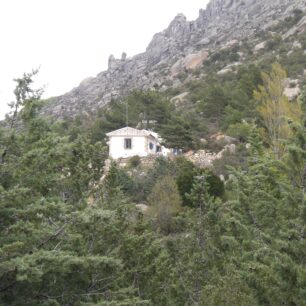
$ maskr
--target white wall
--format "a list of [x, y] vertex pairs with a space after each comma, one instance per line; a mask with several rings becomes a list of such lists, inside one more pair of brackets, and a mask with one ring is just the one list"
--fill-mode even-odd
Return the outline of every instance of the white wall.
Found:
[[[109, 142], [109, 156], [114, 159], [131, 157], [137, 155], [142, 157], [151, 154], [155, 154], [156, 152], [156, 147], [157, 143], [156, 139], [152, 137], [138, 136], [111, 136]], [[132, 148], [130, 149], [125, 149], [124, 146], [124, 139], [126, 139], [127, 138], [131, 138], [132, 140]], [[154, 146], [152, 150], [149, 147], [149, 142], [152, 142]]]
[[[110, 137], [109, 146], [109, 156], [115, 159], [122, 157], [130, 157], [136, 155], [142, 156], [146, 156], [147, 154], [146, 149], [145, 151], [146, 143], [146, 137], [142, 136], [135, 137], [114, 136]], [[132, 148], [130, 149], [125, 149], [124, 146], [124, 139], [126, 138], [131, 138], [132, 140]]]
[[[156, 139], [152, 137], [147, 137], [147, 144], [146, 144], [147, 146], [148, 154], [156, 154], [156, 147], [158, 143]], [[151, 150], [149, 146], [150, 141], [153, 145], [153, 147]]]

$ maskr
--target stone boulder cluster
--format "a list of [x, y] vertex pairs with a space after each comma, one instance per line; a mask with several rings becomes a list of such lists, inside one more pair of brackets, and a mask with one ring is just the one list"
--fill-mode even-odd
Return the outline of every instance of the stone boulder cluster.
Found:
[[206, 150], [202, 150], [192, 151], [192, 150], [184, 154], [185, 158], [186, 158], [196, 165], [201, 168], [209, 168], [213, 167], [213, 165], [214, 161], [219, 160], [225, 157], [226, 156], [235, 154], [236, 150], [236, 147], [237, 139], [233, 138], [229, 136], [219, 133], [210, 137], [213, 138], [216, 143], [223, 143], [224, 145], [222, 149], [218, 152], [213, 152]]
[[[211, 0], [207, 7], [199, 11], [199, 17], [193, 21], [188, 21], [183, 14], [178, 14], [165, 30], [155, 35], [144, 53], [129, 57], [124, 52], [119, 60], [112, 55], [109, 57], [107, 70], [100, 73], [95, 77], [86, 79], [77, 87], [62, 96], [51, 98], [43, 110], [44, 114], [59, 118], [72, 117], [82, 113], [93, 112], [106, 105], [112, 100], [125, 95], [134, 89], [146, 90], [150, 89], [165, 90], [169, 87], [180, 86], [180, 80], [179, 75], [198, 68], [207, 58], [210, 50], [217, 46], [225, 45], [232, 41], [239, 41], [245, 37], [249, 36], [274, 24], [275, 20], [285, 18], [295, 9], [306, 10], [306, 0]], [[299, 31], [299, 24], [295, 31]]]

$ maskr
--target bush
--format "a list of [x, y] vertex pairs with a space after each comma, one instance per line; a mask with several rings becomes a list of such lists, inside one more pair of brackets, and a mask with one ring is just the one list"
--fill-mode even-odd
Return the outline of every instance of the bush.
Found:
[[150, 206], [149, 212], [151, 216], [155, 218], [156, 224], [160, 230], [166, 234], [168, 234], [172, 231], [173, 227], [173, 217], [178, 214], [181, 209], [181, 198], [176, 184], [174, 179], [170, 176], [165, 176], [156, 182], [148, 199]]
[[238, 138], [240, 142], [246, 142], [248, 139], [250, 135], [252, 128], [252, 126], [246, 123], [242, 122], [242, 123], [231, 124], [228, 129], [227, 132], [228, 135], [235, 138]]
[[276, 35], [278, 36], [275, 36], [270, 39], [266, 42], [266, 49], [269, 51], [275, 50], [280, 44], [282, 40], [281, 36], [280, 35]]
[[208, 187], [208, 191], [209, 195], [214, 197], [218, 197], [222, 198], [224, 195], [225, 191], [224, 184], [220, 178], [211, 171], [205, 171], [207, 178]]
[[137, 155], [134, 156], [129, 159], [129, 166], [130, 168], [134, 168], [138, 167], [141, 163], [141, 160], [139, 156]]
[[183, 200], [183, 204], [188, 206], [189, 204], [190, 206], [190, 201], [186, 196], [186, 194], [190, 193], [191, 189], [192, 189], [194, 177], [197, 175], [197, 169], [195, 165], [184, 157], [178, 157], [175, 162], [176, 162], [176, 166], [177, 172], [176, 181], [178, 188], [180, 194]]

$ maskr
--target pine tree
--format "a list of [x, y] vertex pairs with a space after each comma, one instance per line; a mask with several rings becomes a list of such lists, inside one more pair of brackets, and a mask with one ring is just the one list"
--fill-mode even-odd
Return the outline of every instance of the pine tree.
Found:
[[[250, 163], [247, 171], [236, 171], [232, 173], [233, 184], [226, 187], [232, 191], [229, 203], [228, 219], [232, 222], [230, 227], [226, 226], [227, 236], [232, 236], [240, 245], [243, 265], [238, 265], [241, 270], [241, 274], [250, 288], [256, 292], [258, 304], [278, 305], [288, 303], [295, 305], [302, 303], [303, 272], [305, 268], [301, 255], [302, 250], [305, 249], [304, 244], [300, 239], [300, 214], [301, 204], [297, 199], [299, 198], [296, 187], [290, 184], [289, 175], [285, 164], [269, 153], [258, 153], [258, 146], [251, 150], [256, 155], [250, 156]], [[291, 257], [294, 252], [295, 260]]]

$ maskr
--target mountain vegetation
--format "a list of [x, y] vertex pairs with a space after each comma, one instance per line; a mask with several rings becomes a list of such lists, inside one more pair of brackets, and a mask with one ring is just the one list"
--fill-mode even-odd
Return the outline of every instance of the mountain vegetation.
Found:
[[[0, 130], [0, 305], [205, 305], [209, 306], [232, 305], [306, 306], [306, 208], [305, 204], [306, 164], [306, 92], [304, 71], [306, 67], [306, 33], [282, 40], [277, 33], [285, 32], [304, 16], [304, 12], [296, 11], [293, 16], [278, 24], [275, 28], [227, 48], [213, 51], [199, 69], [180, 76], [183, 81], [180, 87], [171, 87], [165, 91], [133, 91], [125, 98], [115, 99], [96, 113], [58, 120], [42, 115], [41, 111], [46, 102], [41, 99], [42, 90], [33, 90], [34, 71], [16, 80], [15, 101], [12, 105], [12, 113]], [[221, 147], [211, 136], [220, 131], [236, 139], [237, 149], [234, 154], [228, 154], [208, 168], [200, 168], [182, 156], [171, 159], [158, 157], [152, 167], [144, 167], [139, 158], [133, 157], [124, 169], [113, 161], [105, 174], [104, 169], [107, 158], [106, 133], [126, 125], [127, 113], [129, 126], [153, 129], [162, 135], [166, 145], [186, 151], [203, 149], [217, 152]], [[290, 99], [284, 94], [287, 81], [293, 89], [297, 81], [302, 92]], [[225, 73], [219, 71], [241, 58], [245, 59]], [[266, 40], [265, 48], [253, 53], [254, 44]], [[184, 101], [175, 102], [172, 97], [188, 92]], [[146, 205], [147, 209], [140, 209], [138, 205]]]

